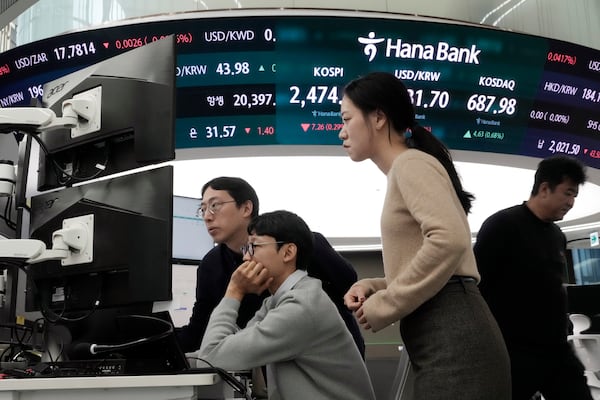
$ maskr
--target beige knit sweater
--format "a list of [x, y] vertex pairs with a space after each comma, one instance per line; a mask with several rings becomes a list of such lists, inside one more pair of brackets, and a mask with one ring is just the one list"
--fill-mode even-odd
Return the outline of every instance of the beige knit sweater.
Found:
[[362, 306], [373, 331], [377, 331], [403, 318], [437, 293], [453, 274], [479, 278], [471, 243], [471, 235], [467, 219], [447, 173], [443, 167], [434, 157], [415, 149], [409, 149], [400, 154], [394, 161], [387, 175], [387, 191], [381, 216], [381, 229], [385, 278], [364, 279], [356, 283], [367, 288], [371, 295]]

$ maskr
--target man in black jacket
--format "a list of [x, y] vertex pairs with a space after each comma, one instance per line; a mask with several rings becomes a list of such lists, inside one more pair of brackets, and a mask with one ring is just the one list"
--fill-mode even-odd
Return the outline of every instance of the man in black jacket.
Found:
[[512, 400], [529, 400], [538, 390], [547, 399], [592, 400], [582, 366], [567, 341], [568, 328], [566, 294], [563, 283], [566, 267], [566, 238], [555, 222], [562, 219], [572, 207], [580, 186], [586, 179], [584, 167], [575, 159], [562, 156], [546, 158], [539, 163], [529, 201], [500, 211], [489, 217], [480, 228], [474, 250], [481, 278], [480, 289], [500, 327], [510, 355], [513, 391]]
[[[244, 179], [233, 177], [218, 177], [206, 183], [202, 189], [202, 200], [199, 214], [204, 219], [208, 232], [218, 245], [209, 251], [203, 259], [197, 273], [196, 298], [191, 318], [187, 325], [177, 330], [177, 337], [184, 352], [191, 352], [199, 349], [211, 313], [223, 297], [233, 271], [243, 262], [241, 247], [247, 244], [248, 235], [247, 228], [252, 218], [259, 214], [259, 201], [255, 191]], [[310, 276], [320, 279], [324, 290], [336, 306], [363, 357], [365, 349], [364, 342], [355, 318], [343, 303], [343, 295], [357, 279], [357, 275], [352, 265], [334, 250], [322, 234], [314, 232], [314, 253], [307, 271]], [[261, 295], [246, 295], [241, 303], [237, 323], [242, 329], [261, 306], [263, 299], [269, 295], [267, 291]]]

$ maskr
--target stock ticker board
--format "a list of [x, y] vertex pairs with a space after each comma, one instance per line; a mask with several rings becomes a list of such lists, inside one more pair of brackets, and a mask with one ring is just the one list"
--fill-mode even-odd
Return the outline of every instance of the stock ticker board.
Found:
[[284, 15], [177, 19], [140, 23], [71, 33], [22, 46], [0, 55], [0, 107], [26, 106], [41, 95], [43, 84], [75, 70], [171, 34], [177, 38], [177, 91], [176, 148], [187, 148], [253, 145], [340, 145], [338, 133], [342, 126], [339, 110], [344, 84], [370, 71], [388, 71], [402, 79], [410, 91], [419, 123], [429, 129], [452, 149], [492, 152], [540, 157], [561, 153], [577, 157], [590, 166], [600, 168], [600, 51], [556, 40], [469, 25], [377, 15], [344, 16], [306, 15]]

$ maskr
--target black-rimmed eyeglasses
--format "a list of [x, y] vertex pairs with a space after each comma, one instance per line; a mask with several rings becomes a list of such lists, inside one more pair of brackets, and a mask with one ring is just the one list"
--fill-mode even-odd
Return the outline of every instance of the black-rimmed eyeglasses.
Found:
[[275, 241], [273, 242], [267, 242], [253, 243], [249, 243], [241, 247], [240, 249], [243, 255], [248, 255], [252, 257], [254, 255], [254, 251], [255, 247], [258, 247], [269, 244], [282, 244], [286, 242], [280, 241]]

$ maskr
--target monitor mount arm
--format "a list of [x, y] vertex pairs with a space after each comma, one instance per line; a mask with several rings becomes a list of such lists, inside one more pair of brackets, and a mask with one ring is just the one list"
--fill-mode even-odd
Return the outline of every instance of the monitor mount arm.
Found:
[[34, 264], [46, 261], [55, 260], [61, 260], [63, 266], [75, 264], [88, 263], [93, 261], [93, 215], [78, 217], [63, 220], [63, 228], [55, 231], [52, 235], [52, 249], [47, 249], [44, 241], [33, 239], [14, 239], [0, 240], [0, 259], [15, 260], [24, 261], [28, 264]]
[[90, 94], [85, 94], [63, 101], [62, 106], [62, 117], [57, 117], [54, 111], [48, 108], [24, 107], [0, 108], [0, 133], [4, 133], [14, 131], [23, 131], [28, 133], [37, 134], [58, 129], [71, 129], [76, 128], [84, 122], [90, 121], [97, 117], [98, 103], [98, 98]]

